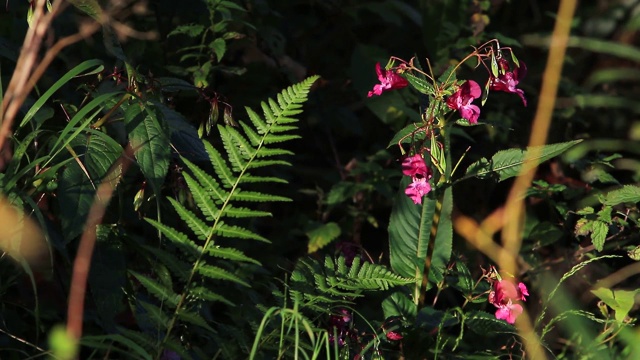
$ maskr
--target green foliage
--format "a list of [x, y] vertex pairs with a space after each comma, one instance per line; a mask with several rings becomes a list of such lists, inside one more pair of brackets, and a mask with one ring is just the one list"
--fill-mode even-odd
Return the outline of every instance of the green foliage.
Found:
[[467, 169], [465, 177], [475, 176], [481, 178], [492, 176], [496, 176], [497, 181], [502, 181], [518, 175], [522, 170], [524, 166], [525, 170], [529, 167], [534, 166], [561, 154], [568, 149], [582, 141], [580, 140], [576, 140], [563, 143], [544, 145], [535, 150], [536, 158], [531, 159], [531, 163], [525, 164], [525, 159], [527, 159], [527, 154], [535, 149], [522, 150], [518, 149], [502, 150], [493, 155], [490, 161], [484, 158], [470, 165]]
[[[212, 289], [211, 285], [221, 282], [233, 283], [242, 287], [251, 287], [248, 281], [234, 269], [233, 264], [249, 263], [259, 265], [258, 261], [236, 248], [221, 246], [225, 239], [268, 241], [248, 228], [224, 222], [236, 218], [268, 215], [242, 207], [235, 207], [230, 211], [231, 205], [239, 201], [256, 203], [288, 200], [268, 193], [242, 190], [243, 177], [258, 167], [283, 164], [282, 161], [264, 160], [285, 153], [280, 151], [274, 153], [267, 145], [295, 138], [287, 133], [297, 128], [289, 125], [297, 121], [293, 116], [300, 114], [302, 104], [306, 101], [308, 91], [318, 77], [312, 77], [287, 89], [279, 94], [276, 102], [263, 103], [264, 119], [248, 109], [251, 125], [241, 122], [243, 129], [250, 129], [251, 134], [246, 137], [226, 124], [217, 126], [224, 144], [226, 159], [209, 143], [205, 144], [215, 176], [211, 175], [195, 164], [183, 158], [184, 164], [189, 171], [183, 174], [187, 186], [200, 213], [192, 211], [179, 202], [171, 199], [170, 204], [191, 231], [190, 235], [147, 217], [146, 221], [163, 234], [168, 242], [168, 249], [175, 248], [179, 253], [164, 252], [157, 259], [168, 267], [184, 269], [175, 274], [170, 287], [158, 280], [136, 272], [130, 272], [134, 277], [159, 303], [162, 307], [137, 297], [135, 305], [143, 308], [150, 323], [163, 336], [146, 346], [155, 348], [158, 355], [174, 338], [173, 333], [180, 323], [187, 323], [206, 330], [213, 331], [197, 309], [201, 301], [218, 301], [230, 304], [234, 303]], [[271, 180], [254, 177], [253, 182], [271, 182]], [[212, 284], [207, 287], [194, 285], [201, 282]], [[177, 294], [171, 287], [181, 289]], [[146, 117], [140, 122], [154, 119]], [[136, 116], [140, 113], [136, 104]], [[152, 251], [151, 256], [159, 253]]]

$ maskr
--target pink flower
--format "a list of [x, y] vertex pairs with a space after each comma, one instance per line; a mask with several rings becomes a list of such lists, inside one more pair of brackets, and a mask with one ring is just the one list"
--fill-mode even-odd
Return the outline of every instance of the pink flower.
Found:
[[491, 77], [489, 86], [490, 90], [501, 91], [518, 94], [522, 100], [525, 106], [527, 106], [527, 102], [523, 90], [516, 87], [526, 74], [527, 70], [525, 62], [520, 61], [519, 66], [514, 69], [511, 73], [508, 61], [503, 58], [499, 60], [500, 75], [497, 78], [493, 76]]
[[517, 301], [526, 301], [526, 296], [529, 296], [528, 289], [524, 283], [520, 282], [517, 287], [510, 280], [501, 280], [493, 282], [493, 288], [489, 294], [488, 301], [499, 309], [495, 313], [496, 318], [499, 319], [506, 320], [508, 323], [513, 324], [518, 316], [522, 313], [523, 309], [520, 304], [514, 303]]
[[458, 110], [462, 118], [468, 120], [470, 124], [475, 124], [480, 114], [480, 109], [478, 106], [471, 104], [473, 100], [480, 97], [482, 93], [479, 85], [474, 80], [469, 80], [460, 87], [456, 93], [455, 93], [447, 99], [447, 104], [451, 109]]
[[427, 194], [427, 193], [431, 191], [431, 187], [429, 183], [426, 178], [418, 178], [414, 177], [412, 183], [408, 185], [408, 186], [405, 190], [405, 194], [410, 197], [414, 204], [421, 204], [423, 196]]
[[385, 91], [399, 89], [403, 88], [408, 86], [408, 81], [393, 71], [389, 71], [381, 68], [380, 63], [376, 63], [376, 71], [380, 84], [376, 84], [373, 89], [374, 90], [368, 92], [368, 97], [372, 97], [374, 95], [381, 95]]
[[403, 337], [402, 335], [398, 333], [393, 331], [390, 331], [386, 333], [386, 336], [388, 340], [395, 341], [403, 339]]
[[499, 307], [495, 314], [495, 317], [500, 320], [504, 320], [511, 324], [514, 324], [516, 319], [523, 311], [522, 305], [517, 304], [513, 304], [510, 299], [508, 303]]
[[430, 173], [421, 155], [417, 154], [412, 156], [405, 158], [402, 163], [402, 170], [404, 175], [410, 176], [414, 176], [418, 174], [425, 174]]
[[414, 204], [421, 204], [423, 196], [427, 194], [431, 190], [431, 186], [428, 180], [432, 177], [431, 170], [426, 165], [420, 153], [415, 155], [411, 156], [404, 159], [402, 164], [403, 174], [412, 177], [412, 182], [405, 190], [405, 194], [410, 197]]

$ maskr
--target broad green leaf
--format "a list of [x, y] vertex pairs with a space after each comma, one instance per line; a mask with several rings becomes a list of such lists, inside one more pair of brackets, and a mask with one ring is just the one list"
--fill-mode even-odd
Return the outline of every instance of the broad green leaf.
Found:
[[142, 172], [156, 194], [160, 193], [160, 188], [164, 181], [169, 168], [171, 150], [167, 127], [159, 111], [150, 104], [142, 104], [137, 102], [133, 102], [127, 106], [124, 117], [126, 130], [138, 164]]
[[[402, 277], [413, 278], [422, 278], [433, 219], [436, 212], [436, 204], [437, 200], [429, 198], [423, 198], [423, 205], [417, 205], [404, 194], [404, 189], [408, 184], [410, 180], [407, 178], [402, 180], [401, 185], [390, 218], [389, 229], [390, 263], [394, 271]], [[432, 261], [429, 280], [433, 282], [442, 279], [442, 274], [451, 255], [452, 247], [452, 226], [450, 216], [452, 208], [452, 198], [451, 187], [445, 191]]]
[[404, 143], [410, 143], [420, 141], [426, 138], [426, 131], [421, 128], [422, 123], [413, 123], [404, 127], [403, 129], [396, 133], [387, 146], [387, 148], [397, 146], [399, 142]]
[[614, 290], [606, 288], [600, 288], [590, 291], [615, 311], [615, 319], [621, 324], [628, 315], [635, 303], [636, 294], [640, 292], [640, 288], [632, 291], [624, 290]]
[[309, 238], [308, 249], [309, 254], [313, 253], [323, 248], [341, 235], [341, 230], [338, 224], [334, 222], [328, 222], [330, 223], [323, 224], [311, 230], [306, 232], [307, 237]]
[[417, 308], [411, 299], [403, 292], [397, 291], [382, 301], [382, 308], [385, 319], [392, 317], [401, 317], [406, 323], [412, 323], [417, 314]]
[[[485, 158], [475, 162], [468, 167], [466, 173], [465, 178], [475, 176], [480, 178], [484, 178], [490, 176], [495, 176], [499, 182], [518, 175], [522, 171], [527, 153], [533, 149], [524, 150], [520, 149], [509, 149], [497, 152], [489, 161]], [[526, 165], [526, 169], [532, 167], [561, 154], [568, 149], [582, 141], [581, 139], [567, 142], [545, 145], [535, 149], [538, 153], [537, 158], [532, 159], [531, 163]]]
[[89, 210], [95, 199], [96, 188], [104, 180], [117, 181], [120, 174], [116, 172], [112, 178], [104, 179], [111, 167], [121, 154], [122, 148], [111, 138], [101, 132], [90, 132], [89, 134], [76, 138], [71, 145], [79, 157], [75, 160], [70, 162], [61, 174], [58, 185], [57, 193], [60, 204], [60, 217], [64, 235], [67, 242], [82, 233]]

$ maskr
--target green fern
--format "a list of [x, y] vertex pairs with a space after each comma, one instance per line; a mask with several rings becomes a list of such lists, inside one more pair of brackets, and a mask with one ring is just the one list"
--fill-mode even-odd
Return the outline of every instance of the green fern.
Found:
[[363, 297], [365, 291], [374, 291], [387, 290], [392, 287], [415, 283], [415, 279], [401, 277], [382, 265], [366, 262], [362, 262], [360, 258], [355, 257], [351, 265], [347, 265], [346, 260], [343, 256], [335, 259], [327, 255], [323, 264], [316, 260], [310, 258], [300, 262], [292, 274], [289, 292], [294, 302], [304, 299], [302, 306], [308, 307], [318, 311], [326, 311], [329, 306], [345, 305], [345, 299]]
[[[239, 223], [238, 219], [271, 216], [269, 212], [253, 209], [251, 203], [291, 201], [290, 199], [272, 194], [245, 189], [246, 185], [258, 183], [287, 183], [283, 179], [250, 174], [254, 169], [270, 166], [291, 164], [275, 157], [293, 153], [274, 145], [299, 137], [290, 133], [298, 128], [294, 124], [310, 89], [318, 77], [310, 77], [302, 82], [292, 86], [280, 93], [275, 100], [262, 103], [263, 118], [247, 107], [250, 123], [239, 121], [240, 128], [218, 125], [224, 153], [205, 142], [205, 147], [213, 170], [212, 174], [186, 159], [182, 159], [186, 169], [183, 176], [196, 208], [191, 208], [171, 198], [169, 203], [186, 227], [180, 230], [150, 218], [144, 219], [164, 237], [161, 248], [145, 246], [141, 248], [172, 274], [173, 280], [162, 281], [160, 274], [154, 275], [130, 272], [136, 285], [152, 296], [148, 297], [138, 296], [133, 306], [148, 324], [153, 324], [155, 333], [159, 335], [154, 341], [145, 337], [137, 337], [134, 341], [143, 341], [144, 347], [160, 358], [164, 349], [175, 350], [179, 343], [176, 331], [179, 324], [185, 324], [180, 329], [188, 328], [192, 331], [205, 331], [203, 336], [214, 340], [217, 336], [200, 310], [202, 302], [217, 302], [232, 306], [233, 302], [214, 290], [221, 282], [250, 288], [250, 281], [236, 270], [242, 265], [261, 266], [259, 262], [238, 249], [221, 245], [219, 239], [247, 240], [269, 242], [267, 239]], [[387, 277], [383, 281], [395, 281]]]

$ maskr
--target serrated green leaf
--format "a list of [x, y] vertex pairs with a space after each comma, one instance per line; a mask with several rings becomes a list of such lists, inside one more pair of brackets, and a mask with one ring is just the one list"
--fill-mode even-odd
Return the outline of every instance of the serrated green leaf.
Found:
[[483, 311], [472, 311], [464, 315], [466, 316], [465, 325], [467, 327], [475, 333], [484, 336], [489, 334], [510, 333], [515, 333], [516, 331], [514, 327], [503, 320], [496, 319], [494, 315]]
[[607, 192], [603, 199], [602, 203], [606, 205], [617, 205], [623, 203], [636, 203], [640, 202], [640, 186], [630, 185], [626, 185], [621, 188]]
[[404, 143], [409, 143], [418, 142], [426, 138], [426, 132], [421, 128], [423, 124], [419, 123], [413, 123], [404, 127], [403, 129], [396, 133], [387, 146], [387, 148], [397, 146], [399, 142]]
[[229, 203], [224, 209], [223, 216], [234, 218], [262, 217], [271, 217], [272, 215], [270, 212], [255, 210], [243, 207], [236, 207]]
[[608, 224], [598, 220], [593, 222], [592, 223], [592, 232], [591, 239], [594, 246], [597, 251], [602, 251], [603, 249], [607, 234], [608, 234]]
[[216, 56], [218, 62], [220, 62], [225, 54], [227, 49], [226, 42], [223, 38], [218, 38], [209, 44], [209, 47], [212, 49]]
[[408, 72], [405, 72], [400, 75], [403, 77], [418, 91], [424, 94], [429, 95], [435, 95], [434, 90], [432, 84], [427, 81], [426, 79], [418, 77]]
[[526, 150], [518, 149], [510, 149], [497, 152], [490, 160], [484, 158], [471, 164], [467, 169], [465, 177], [475, 176], [480, 178], [484, 178], [491, 175], [496, 175], [499, 182], [518, 175], [523, 170], [525, 159], [529, 151], [535, 150], [538, 154], [526, 168], [529, 168], [559, 155], [571, 147], [582, 141], [581, 139], [567, 142], [546, 145]]

